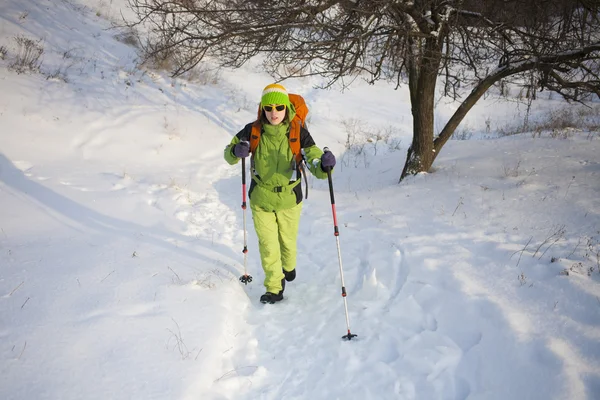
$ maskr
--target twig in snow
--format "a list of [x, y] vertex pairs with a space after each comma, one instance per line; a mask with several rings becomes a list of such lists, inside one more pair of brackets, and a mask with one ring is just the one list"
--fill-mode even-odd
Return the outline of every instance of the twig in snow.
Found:
[[244, 368], [252, 368], [256, 369], [259, 367], [257, 366], [246, 366], [238, 368], [237, 368], [227, 372], [213, 382], [217, 382], [221, 380]]
[[531, 236], [526, 245], [523, 249], [512, 254], [511, 257], [520, 252], [520, 255], [516, 266], [519, 266], [520, 261], [523, 253], [527, 248], [529, 244], [533, 238], [533, 236]]
[[576, 251], [581, 243], [582, 239], [581, 237], [580, 237], [577, 244], [573, 250], [566, 258], [570, 258]]
[[452, 215], [453, 216], [454, 216], [460, 206], [463, 205], [463, 201], [464, 197], [461, 197], [459, 200], [459, 202], [454, 211]]
[[551, 247], [558, 241], [563, 238], [564, 235], [566, 231], [565, 229], [565, 225], [562, 225], [557, 229], [540, 244], [534, 253], [532, 257], [535, 257], [537, 253], [541, 248], [541, 247], [549, 242], [554, 238], [554, 240], [546, 249], [538, 259], [541, 259], [543, 256], [548, 250]]
[[575, 178], [575, 176], [572, 176], [572, 178], [566, 190], [564, 198], [566, 198], [567, 195], [570, 187], [572, 184]]
[[557, 241], [561, 239], [560, 237], [556, 239], [546, 248], [546, 249], [540, 256], [538, 259], [541, 259], [544, 255]]
[[172, 271], [175, 276], [176, 276], [177, 280], [177, 282], [175, 282], [173, 279], [173, 283], [177, 283], [180, 284], [182, 283], [182, 281], [178, 274], [169, 266], [167, 268]]
[[24, 283], [24, 281], [21, 282], [21, 283], [10, 292], [8, 296], [10, 297], [13, 293], [17, 291]]
[[20, 359], [26, 348], [27, 342], [25, 341], [24, 345], [18, 357], [16, 358], [19, 359]]
[[21, 308], [22, 310], [23, 308], [28, 301], [29, 301], [30, 297], [28, 297], [22, 305]]
[[116, 271], [114, 270], [112, 271], [99, 282], [102, 282], [106, 279], [112, 274]]
[[187, 359], [190, 355], [191, 354], [183, 340], [181, 333], [180, 328], [177, 322], [172, 318], [172, 319], [175, 324], [177, 328], [177, 332], [172, 331], [172, 330], [167, 328], [168, 331], [172, 334], [175, 339], [176, 343], [175, 347], [179, 352], [181, 356], [182, 361], [183, 360]]

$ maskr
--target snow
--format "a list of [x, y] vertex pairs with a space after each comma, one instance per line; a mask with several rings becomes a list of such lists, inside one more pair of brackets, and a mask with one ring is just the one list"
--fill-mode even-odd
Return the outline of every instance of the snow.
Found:
[[[412, 130], [407, 88], [396, 91], [383, 84], [371, 86], [358, 82], [345, 92], [314, 90], [312, 79], [284, 82], [291, 91], [304, 94], [311, 108], [309, 127], [319, 147], [330, 147], [339, 160], [333, 178], [350, 325], [355, 341], [341, 340], [347, 332], [328, 182], [311, 178], [300, 229], [297, 279], [287, 285], [283, 303], [262, 306], [257, 299], [264, 291], [256, 237], [248, 217], [249, 249], [248, 268], [255, 281], [246, 286], [237, 281], [243, 270], [241, 167], [226, 165], [221, 152], [237, 131], [254, 117], [260, 91], [271, 79], [250, 65], [240, 70], [223, 70], [216, 84], [191, 83], [135, 68], [135, 49], [116, 41], [105, 11], [116, 15], [120, 2], [13, 0], [1, 4], [0, 44], [10, 51], [0, 65], [0, 399], [20, 399], [591, 399], [600, 399], [600, 133], [573, 131], [563, 139], [525, 134], [498, 139], [485, 130], [522, 120], [524, 108], [489, 97], [476, 105], [464, 122], [476, 133], [471, 141], [451, 141], [441, 150], [432, 172], [398, 181]], [[17, 34], [44, 41], [43, 72], [18, 74], [8, 69]], [[535, 116], [565, 104], [546, 98], [533, 103]], [[436, 112], [437, 121], [447, 120], [458, 104], [439, 102]], [[60, 67], [67, 79], [45, 79]]]

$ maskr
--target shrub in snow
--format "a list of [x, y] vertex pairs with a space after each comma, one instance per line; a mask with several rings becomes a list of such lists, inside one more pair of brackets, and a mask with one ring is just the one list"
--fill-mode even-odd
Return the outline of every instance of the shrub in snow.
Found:
[[41, 40], [35, 41], [32, 39], [21, 36], [16, 36], [15, 40], [17, 44], [17, 54], [15, 59], [10, 63], [9, 68], [19, 73], [23, 73], [28, 71], [33, 72], [39, 72], [42, 62], [41, 58], [44, 52], [43, 48], [40, 44]]

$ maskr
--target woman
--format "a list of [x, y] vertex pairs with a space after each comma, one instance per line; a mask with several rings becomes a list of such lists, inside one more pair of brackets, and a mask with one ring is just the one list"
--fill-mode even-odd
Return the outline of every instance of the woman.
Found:
[[[282, 85], [272, 84], [265, 87], [262, 94], [258, 122], [260, 126], [260, 140], [252, 155], [251, 169], [252, 179], [249, 191], [250, 207], [259, 244], [260, 257], [265, 276], [264, 285], [267, 292], [260, 297], [260, 302], [272, 304], [282, 300], [286, 281], [293, 281], [296, 276], [297, 237], [302, 206], [302, 193], [299, 175], [288, 138], [292, 121], [296, 113], [294, 106], [290, 101], [287, 91]], [[336, 162], [334, 155], [328, 151], [324, 152], [316, 146], [308, 130], [303, 126], [300, 130], [300, 145], [309, 169], [319, 179], [327, 178], [327, 170], [333, 168]], [[254, 122], [247, 125], [236, 135], [225, 149], [224, 154], [225, 160], [232, 165], [250, 154], [250, 138]]]

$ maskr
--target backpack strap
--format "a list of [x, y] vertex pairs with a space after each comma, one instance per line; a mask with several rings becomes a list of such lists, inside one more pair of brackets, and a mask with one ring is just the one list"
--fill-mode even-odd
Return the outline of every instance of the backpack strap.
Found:
[[300, 165], [303, 159], [301, 151], [301, 143], [300, 136], [301, 126], [299, 120], [298, 122], [295, 117], [291, 122], [290, 125], [289, 138], [289, 142], [290, 148], [295, 159], [297, 165]]
[[250, 152], [253, 153], [256, 149], [259, 143], [261, 134], [261, 125], [259, 119], [252, 124], [252, 126], [249, 139], [250, 145]]
[[300, 181], [304, 178], [306, 190], [305, 191], [305, 200], [308, 196], [308, 187], [307, 176], [304, 164], [305, 164], [304, 157], [302, 153], [301, 142], [301, 121], [295, 117], [290, 124], [289, 141], [290, 148], [294, 157], [295, 167], [298, 173], [298, 181]]

